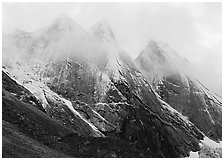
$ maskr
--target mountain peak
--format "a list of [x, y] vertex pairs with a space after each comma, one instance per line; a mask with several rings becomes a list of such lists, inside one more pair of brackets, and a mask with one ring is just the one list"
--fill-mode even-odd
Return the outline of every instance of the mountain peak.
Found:
[[150, 40], [149, 40], [147, 44], [147, 48], [150, 47], [157, 47], [158, 46], [158, 42], [152, 39]]
[[72, 19], [68, 17], [68, 16], [64, 14], [60, 14], [54, 21], [52, 26], [51, 27], [59, 31], [71, 31], [79, 29], [81, 29], [81, 26]]
[[103, 18], [97, 22], [96, 25], [101, 25], [107, 28], [107, 29], [111, 29], [111, 28], [108, 22], [105, 18]]
[[149, 57], [154, 59], [157, 60], [165, 61], [167, 57], [165, 56], [167, 56], [165, 52], [163, 52], [163, 50], [161, 48], [161, 43], [160, 43], [156, 41], [151, 39], [152, 40], [149, 40], [147, 44], [145, 49], [141, 52], [137, 58], [137, 59], [145, 57]]
[[92, 26], [89, 30], [89, 32], [102, 41], [109, 42], [113, 42], [115, 41], [115, 37], [113, 32], [109, 24], [106, 19], [101, 19], [99, 22]]

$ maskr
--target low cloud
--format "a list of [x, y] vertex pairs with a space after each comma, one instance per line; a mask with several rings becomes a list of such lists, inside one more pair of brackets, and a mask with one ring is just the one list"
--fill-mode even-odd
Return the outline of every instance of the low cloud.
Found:
[[87, 30], [96, 22], [103, 18], [107, 19], [113, 30], [117, 41], [128, 54], [134, 58], [144, 49], [149, 39], [154, 39], [167, 43], [181, 55], [187, 58], [194, 67], [195, 76], [210, 89], [221, 95], [221, 77], [222, 73], [221, 64], [221, 9], [222, 11], [221, 3], [3, 3], [3, 32], [8, 33], [13, 32], [16, 28], [30, 32], [50, 25], [57, 16], [61, 13], [65, 13]]

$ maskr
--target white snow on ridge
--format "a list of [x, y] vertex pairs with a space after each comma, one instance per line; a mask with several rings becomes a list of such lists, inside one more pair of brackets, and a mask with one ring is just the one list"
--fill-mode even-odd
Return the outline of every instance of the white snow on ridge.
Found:
[[93, 129], [96, 134], [97, 137], [104, 137], [104, 135], [92, 124], [80, 115], [80, 113], [76, 111], [73, 107], [71, 102], [63, 98], [61, 98], [72, 112], [72, 113], [80, 118], [84, 121]]
[[179, 112], [176, 110], [171, 106], [169, 104], [162, 100], [161, 99], [157, 92], [154, 92], [157, 97], [157, 98], [160, 102], [163, 108], [167, 109], [173, 114], [175, 114], [179, 116], [182, 120], [191, 125], [192, 124], [188, 119], [188, 117], [184, 116]]

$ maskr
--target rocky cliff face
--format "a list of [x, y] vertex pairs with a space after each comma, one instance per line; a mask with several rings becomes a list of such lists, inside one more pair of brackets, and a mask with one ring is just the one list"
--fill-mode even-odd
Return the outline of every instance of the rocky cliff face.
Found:
[[163, 100], [189, 119], [193, 123], [207, 136], [215, 140], [221, 140], [222, 136], [222, 112], [220, 100], [204, 86], [192, 76], [186, 68], [188, 67], [188, 63], [184, 59], [180, 57], [173, 51], [168, 47], [156, 42], [150, 41], [146, 49], [142, 51], [142, 52], [136, 60], [136, 64], [146, 78], [149, 83], [153, 84], [153, 87], [160, 97]]
[[[70, 19], [64, 16], [59, 18], [49, 27], [33, 33], [22, 33], [28, 36], [30, 41], [25, 41], [24, 38], [12, 38], [17, 35], [5, 36], [3, 54], [14, 55], [15, 48], [21, 50], [26, 59], [16, 59], [14, 63], [4, 63], [3, 69], [7, 74], [3, 73], [4, 77], [11, 83], [3, 83], [3, 88], [9, 92], [8, 85], [15, 84], [19, 91], [25, 89], [35, 100], [30, 102], [32, 107], [36, 107], [43, 112], [44, 116], [50, 118], [71, 132], [61, 135], [53, 141], [56, 146], [61, 145], [63, 154], [75, 157], [184, 157], [189, 156], [190, 151], [196, 151], [200, 150], [199, 142], [204, 138], [204, 134], [199, 130], [207, 131], [197, 125], [196, 120], [192, 117], [188, 119], [183, 111], [178, 108], [168, 101], [167, 93], [158, 85], [143, 76], [146, 72], [141, 72], [136, 68], [134, 63], [131, 59], [122, 49], [117, 43], [114, 35], [109, 25], [105, 22], [101, 22], [95, 25], [87, 32]], [[189, 103], [196, 103], [202, 106], [192, 95]], [[3, 116], [3, 120], [15, 124], [10, 119]], [[219, 117], [215, 117], [212, 121], [221, 123]], [[194, 88], [185, 92], [193, 92], [195, 88], [189, 85], [188, 88]], [[47, 144], [47, 146], [57, 151], [59, 150], [51, 145]], [[18, 40], [24, 42], [22, 46], [17, 45]], [[14, 41], [10, 45], [6, 43], [9, 39]], [[215, 104], [214, 109], [208, 113], [217, 112]], [[181, 106], [187, 110], [180, 102], [174, 104]], [[28, 122], [21, 121], [21, 123], [28, 125]], [[208, 105], [211, 101], [204, 101]], [[3, 103], [3, 108], [8, 106]], [[26, 129], [22, 132], [26, 135]], [[212, 128], [214, 124], [209, 125]], [[154, 70], [153, 75], [157, 72]]]

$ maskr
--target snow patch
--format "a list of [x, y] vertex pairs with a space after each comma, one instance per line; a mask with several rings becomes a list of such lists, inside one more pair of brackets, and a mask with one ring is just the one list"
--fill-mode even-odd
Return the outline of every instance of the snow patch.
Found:
[[190, 154], [191, 155], [187, 158], [199, 158], [198, 150], [197, 152], [195, 152], [191, 151]]
[[200, 151], [195, 152], [191, 151], [189, 157], [185, 157], [188, 158], [221, 158], [222, 141], [221, 141], [218, 143], [216, 143], [216, 142], [212, 140], [207, 137], [204, 137], [204, 139], [200, 141], [199, 145], [201, 149], [200, 150]]
[[208, 146], [212, 148], [222, 148], [222, 141], [221, 141], [218, 143], [212, 140], [207, 137], [204, 137], [203, 141], [202, 139], [201, 142], [202, 144], [206, 146]]

